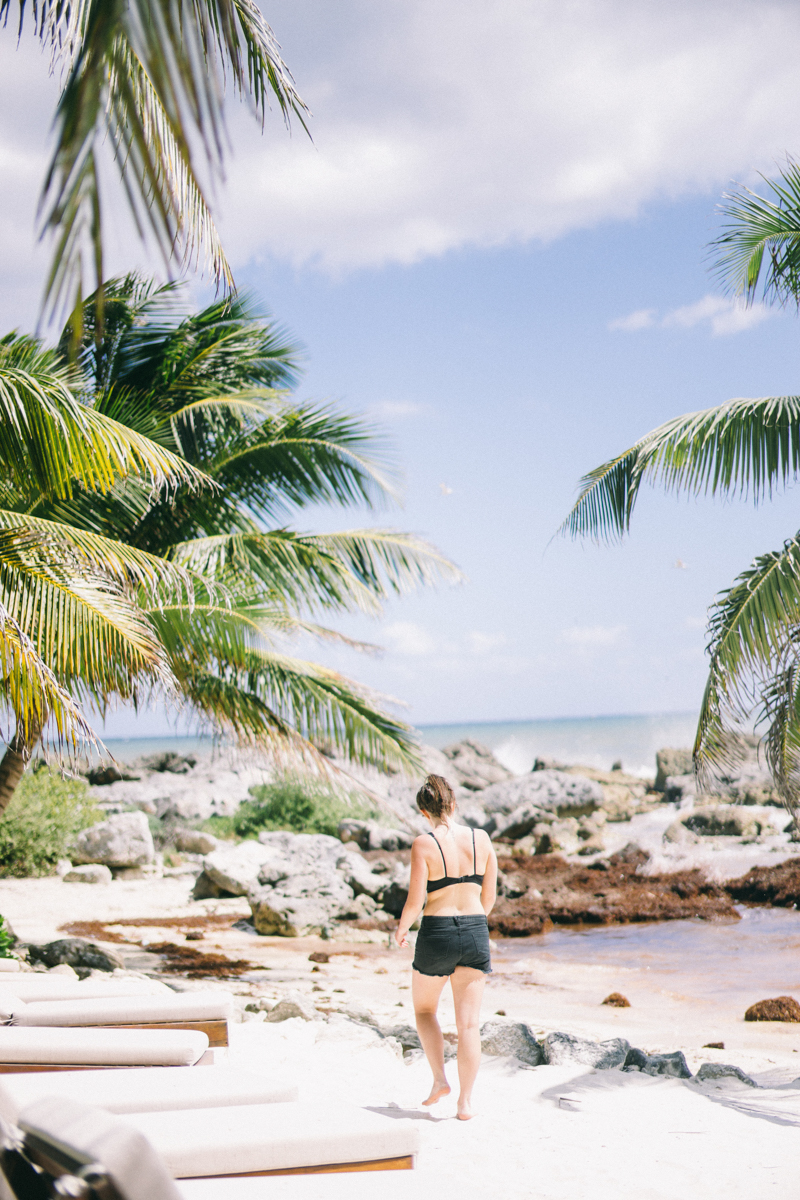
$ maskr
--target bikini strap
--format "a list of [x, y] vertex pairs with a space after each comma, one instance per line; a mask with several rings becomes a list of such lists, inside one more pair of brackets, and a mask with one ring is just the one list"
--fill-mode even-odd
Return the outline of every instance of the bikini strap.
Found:
[[475, 834], [475, 830], [473, 826], [472, 830], [473, 852], [473, 875], [477, 875], [476, 862]]
[[430, 836], [432, 837], [440, 851], [442, 859], [445, 877], [447, 877], [447, 869], [446, 862], [441, 845], [435, 835], [432, 831], [428, 831]]

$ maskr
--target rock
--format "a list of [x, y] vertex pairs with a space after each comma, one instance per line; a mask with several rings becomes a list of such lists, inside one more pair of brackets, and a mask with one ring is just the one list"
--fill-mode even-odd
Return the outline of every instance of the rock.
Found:
[[399, 829], [382, 827], [376, 821], [366, 821], [349, 818], [340, 822], [338, 828], [339, 839], [344, 843], [355, 842], [362, 851], [379, 850], [395, 851], [399, 849], [408, 849], [416, 835]]
[[800, 1004], [791, 996], [781, 996], [776, 998], [762, 1000], [749, 1007], [745, 1013], [744, 1020], [749, 1022], [762, 1021], [800, 1022]]
[[567, 818], [549, 823], [538, 822], [532, 829], [533, 836], [537, 839], [536, 854], [547, 854], [554, 853], [577, 854], [581, 846], [578, 821], [574, 818]]
[[91, 864], [73, 867], [61, 876], [65, 883], [111, 884], [113, 878], [111, 870], [103, 864]]
[[528, 879], [521, 873], [507, 874], [502, 871], [498, 871], [497, 888], [497, 894], [511, 899], [515, 899], [525, 895], [528, 891], [530, 887]]
[[87, 771], [85, 778], [91, 786], [106, 786], [123, 780], [128, 781], [135, 781], [141, 778], [140, 774], [123, 769], [118, 764], [102, 764]]
[[449, 761], [451, 775], [455, 777], [455, 783], [471, 791], [480, 791], [491, 785], [512, 778], [512, 773], [502, 766], [489, 749], [472, 739], [467, 739], [444, 748], [442, 753]]
[[691, 749], [665, 748], [656, 752], [656, 770], [655, 791], [664, 791], [667, 777], [672, 776], [681, 776], [693, 774], [694, 768]]
[[679, 776], [672, 775], [665, 778], [663, 791], [665, 795], [665, 799], [671, 802], [680, 804], [684, 801], [696, 796], [698, 789], [695, 777], [693, 773]]
[[387, 885], [383, 894], [383, 909], [392, 916], [399, 919], [407, 899], [410, 880], [410, 867], [401, 863], [397, 863], [388, 879]]
[[483, 1053], [496, 1056], [512, 1056], [529, 1065], [536, 1066], [545, 1061], [542, 1047], [532, 1034], [528, 1026], [524, 1023], [506, 1019], [488, 1021], [481, 1027], [481, 1049]]
[[92, 942], [77, 938], [65, 938], [42, 945], [29, 945], [28, 950], [29, 960], [33, 963], [42, 963], [49, 968], [64, 963], [77, 970], [83, 969], [87, 972], [92, 969], [109, 972], [124, 967], [123, 961], [112, 951], [104, 949]]
[[337, 869], [342, 875], [345, 882], [353, 891], [356, 896], [363, 894], [377, 900], [381, 898], [386, 889], [388, 880], [384, 874], [375, 874], [365, 859], [359, 854], [348, 853], [340, 856], [336, 864]]
[[255, 929], [259, 934], [295, 937], [326, 931], [334, 920], [352, 911], [354, 898], [353, 892], [337, 872], [316, 871], [282, 880], [279, 886], [267, 885], [251, 890], [248, 897]]
[[159, 773], [169, 772], [173, 774], [186, 775], [197, 765], [197, 759], [194, 755], [183, 756], [171, 751], [167, 751], [139, 757], [134, 765], [143, 769]]
[[192, 899], [199, 900], [224, 898], [234, 895], [219, 887], [209, 875], [205, 871], [201, 871], [195, 881], [191, 894]]
[[516, 839], [524, 837], [545, 814], [575, 818], [592, 813], [603, 805], [603, 790], [596, 781], [562, 771], [543, 770], [505, 782], [492, 785], [481, 794], [481, 804], [488, 815], [495, 817], [496, 827], [495, 835]]
[[81, 978], [74, 969], [66, 963], [60, 963], [53, 967], [49, 968], [48, 974], [69, 978], [77, 982]]
[[55, 870], [55, 874], [62, 879], [68, 872], [72, 870], [72, 862], [68, 859], [59, 859], [56, 864]]
[[598, 1043], [580, 1038], [570, 1034], [561, 1032], [553, 1032], [543, 1039], [543, 1051], [544, 1061], [551, 1065], [574, 1063], [604, 1070], [622, 1066], [630, 1052], [630, 1045], [625, 1039], [617, 1038]]
[[[239, 844], [212, 851], [203, 859], [203, 873], [209, 882], [215, 885], [219, 890], [218, 894], [235, 895], [246, 895], [257, 882], [260, 868], [264, 862], [275, 855], [259, 841], [248, 839]], [[195, 892], [205, 885], [200, 884], [201, 875], [196, 883]]]
[[310, 999], [299, 992], [293, 991], [277, 1003], [266, 1015], [267, 1022], [280, 1022], [290, 1019], [299, 1018], [305, 1021], [320, 1020], [322, 1015], [317, 1011]]
[[395, 1038], [400, 1044], [404, 1052], [422, 1049], [420, 1040], [416, 1030], [412, 1027], [408, 1025], [399, 1025], [386, 1028], [382, 1026], [380, 1031], [385, 1038]]
[[308, 961], [318, 964], [327, 964], [330, 960], [330, 953], [319, 951], [314, 951], [308, 955]]
[[768, 832], [777, 833], [771, 821], [758, 818], [746, 807], [721, 804], [697, 808], [682, 818], [681, 822], [690, 832], [702, 837], [709, 836], [729, 836], [753, 839]]
[[129, 812], [119, 814], [88, 828], [78, 835], [70, 850], [70, 857], [74, 863], [103, 863], [112, 869], [147, 864], [155, 861], [155, 849], [147, 818], [143, 812]]
[[612, 992], [602, 1001], [602, 1005], [620, 1008], [624, 1008], [631, 1007], [629, 1000], [625, 996], [618, 992]]
[[700, 1083], [717, 1080], [724, 1078], [734, 1078], [750, 1087], [757, 1088], [758, 1084], [740, 1068], [734, 1065], [711, 1063], [704, 1063], [700, 1067], [695, 1077], [696, 1082]]
[[178, 831], [175, 840], [176, 849], [183, 852], [208, 855], [222, 848], [222, 843], [214, 836], [206, 832], [199, 830], [182, 829]]
[[631, 1048], [628, 1053], [622, 1066], [623, 1071], [638, 1071], [653, 1076], [658, 1075], [686, 1079], [692, 1078], [692, 1074], [688, 1067], [684, 1054], [680, 1051], [664, 1054], [647, 1055], [639, 1049]]

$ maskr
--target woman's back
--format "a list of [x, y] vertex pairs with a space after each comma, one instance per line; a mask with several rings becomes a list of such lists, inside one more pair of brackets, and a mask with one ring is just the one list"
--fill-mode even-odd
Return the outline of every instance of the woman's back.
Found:
[[487, 835], [482, 831], [477, 831], [450, 822], [439, 824], [430, 834], [425, 834], [416, 840], [422, 852], [428, 872], [426, 915], [446, 916], [483, 913], [482, 894], [484, 877], [491, 852], [491, 844]]

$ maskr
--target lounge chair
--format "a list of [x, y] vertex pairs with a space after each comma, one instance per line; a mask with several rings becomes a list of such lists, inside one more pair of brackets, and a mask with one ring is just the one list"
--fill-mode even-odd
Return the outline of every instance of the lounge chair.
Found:
[[224, 1066], [218, 1066], [211, 1070], [200, 1072], [165, 1070], [161, 1067], [8, 1074], [0, 1080], [0, 1118], [13, 1123], [17, 1121], [20, 1111], [48, 1096], [91, 1105], [116, 1114], [186, 1110], [209, 1107], [260, 1105], [297, 1100], [298, 1090], [295, 1085]]
[[194, 1030], [27, 1027], [0, 1026], [0, 1074], [27, 1072], [63, 1071], [92, 1067], [190, 1066], [212, 1061], [207, 1034]]
[[29, 1002], [0, 989], [0, 1022], [12, 1027], [118, 1027], [179, 1030], [197, 1030], [207, 1035], [210, 1046], [228, 1046], [228, 1020], [232, 1013], [233, 999], [229, 993], [221, 991], [190, 992], [177, 994], [171, 991], [164, 995], [116, 996]]
[[29, 972], [18, 975], [0, 977], [0, 997], [14, 996], [27, 1002], [121, 996], [146, 995], [175, 995], [174, 991], [165, 984], [154, 979], [117, 977], [110, 975], [104, 978], [95, 977], [80, 981], [63, 975], [40, 972]]
[[[225, 1200], [236, 1200], [236, 1180], [252, 1176], [411, 1169], [418, 1146], [418, 1131], [412, 1122], [393, 1120], [347, 1105], [316, 1105], [296, 1103], [126, 1115], [125, 1119], [98, 1109], [51, 1097], [31, 1105], [19, 1115], [17, 1138], [24, 1136], [23, 1155], [52, 1176], [75, 1175], [98, 1178], [94, 1195], [123, 1200], [178, 1200], [180, 1194], [170, 1176], [225, 1180]], [[25, 1193], [14, 1185], [14, 1154], [6, 1151], [1, 1165], [19, 1200], [26, 1200]], [[6, 1147], [15, 1145], [14, 1129], [5, 1130]]]

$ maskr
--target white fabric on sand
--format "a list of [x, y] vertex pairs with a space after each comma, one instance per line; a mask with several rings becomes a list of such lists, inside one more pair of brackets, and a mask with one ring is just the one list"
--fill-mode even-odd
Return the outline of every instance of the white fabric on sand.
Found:
[[30, 1063], [92, 1065], [184, 1066], [196, 1063], [208, 1048], [208, 1037], [200, 1031], [184, 1030], [98, 1029], [40, 1027], [36, 1028], [8, 1027], [0, 1028], [0, 1063]]
[[[108, 1025], [209, 1020], [229, 1020], [233, 1009], [233, 997], [222, 990], [153, 996], [134, 996], [24, 1003], [17, 1000], [12, 1011], [11, 1022], [13, 1026], [77, 1026]], [[0, 1013], [4, 1004], [0, 1000]]]

